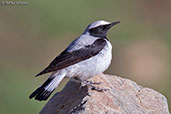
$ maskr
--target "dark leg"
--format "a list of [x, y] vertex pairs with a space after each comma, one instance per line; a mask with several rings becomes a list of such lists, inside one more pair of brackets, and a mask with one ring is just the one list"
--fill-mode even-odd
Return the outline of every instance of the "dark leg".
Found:
[[80, 80], [80, 79], [76, 77], [76, 78], [73, 79], [77, 82], [81, 82], [81, 84], [80, 88], [84, 86], [92, 87], [90, 88], [93, 90], [97, 90], [95, 91], [102, 92], [107, 90], [109, 89], [101, 88], [94, 86], [95, 85], [99, 85], [102, 83], [100, 82], [95, 82], [84, 80]]
[[101, 84], [101, 82], [97, 83], [94, 83], [94, 81], [92, 85], [92, 81], [90, 84], [90, 81], [81, 80], [81, 81], [83, 84], [88, 86], [91, 87], [92, 90], [95, 90], [99, 92], [107, 91], [109, 89], [101, 88], [98, 87], [93, 85], [97, 85]]
[[95, 82], [86, 80], [86, 83], [93, 85], [99, 85], [103, 82]]

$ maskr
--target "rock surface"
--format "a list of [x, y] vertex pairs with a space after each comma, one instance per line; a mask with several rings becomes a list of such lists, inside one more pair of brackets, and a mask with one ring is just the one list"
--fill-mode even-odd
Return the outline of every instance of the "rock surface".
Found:
[[91, 78], [92, 81], [97, 82], [103, 82], [97, 87], [109, 89], [109, 90], [103, 92], [99, 92], [95, 90], [92, 90], [86, 86], [85, 86], [80, 89], [80, 83], [77, 83], [73, 81], [69, 81], [67, 85], [65, 87], [61, 92], [55, 94], [44, 107], [41, 111], [40, 114], [169, 114], [168, 106], [166, 98], [161, 94], [151, 89], [142, 87], [138, 85], [134, 82], [130, 80], [122, 78], [116, 76], [100, 74], [102, 75]]

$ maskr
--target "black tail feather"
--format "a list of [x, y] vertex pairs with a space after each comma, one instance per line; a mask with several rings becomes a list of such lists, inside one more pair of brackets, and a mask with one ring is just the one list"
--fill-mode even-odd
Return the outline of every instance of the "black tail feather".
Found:
[[49, 78], [43, 85], [35, 90], [29, 97], [31, 100], [34, 96], [35, 98], [35, 99], [40, 101], [45, 100], [47, 100], [51, 94], [54, 90], [54, 89], [51, 91], [45, 90], [45, 88], [53, 79], [54, 78]]
[[54, 90], [50, 91], [48, 91], [44, 89], [41, 90], [43, 91], [41, 91], [36, 95], [35, 99], [40, 101], [45, 100], [47, 100], [51, 94]]
[[36, 89], [29, 97], [29, 99], [31, 99], [37, 95], [37, 93], [39, 93], [41, 89], [40, 87]]

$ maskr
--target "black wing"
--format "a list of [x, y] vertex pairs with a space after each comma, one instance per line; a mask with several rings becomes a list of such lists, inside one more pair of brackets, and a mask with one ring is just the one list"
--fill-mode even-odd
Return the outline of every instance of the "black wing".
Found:
[[36, 75], [37, 76], [47, 73], [54, 71], [57, 71], [67, 67], [71, 65], [75, 64], [79, 62], [87, 59], [91, 57], [96, 55], [102, 50], [106, 43], [105, 39], [97, 39], [93, 44], [85, 46], [85, 47], [78, 50], [74, 50], [76, 51], [70, 52], [64, 51], [51, 62], [48, 67], [43, 70], [43, 71]]

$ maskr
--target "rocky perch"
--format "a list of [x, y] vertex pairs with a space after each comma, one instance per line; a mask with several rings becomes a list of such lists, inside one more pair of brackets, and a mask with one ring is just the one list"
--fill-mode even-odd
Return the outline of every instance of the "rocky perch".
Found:
[[92, 81], [97, 82], [103, 82], [97, 87], [109, 89], [109, 90], [103, 92], [99, 92], [91, 89], [86, 86], [80, 89], [80, 84], [73, 81], [69, 81], [67, 85], [65, 87], [61, 92], [55, 94], [44, 107], [41, 111], [40, 114], [169, 114], [168, 106], [166, 98], [161, 94], [160, 93], [148, 88], [145, 88], [136, 84], [136, 83], [130, 80], [115, 76], [100, 74], [102, 75], [91, 78]]

